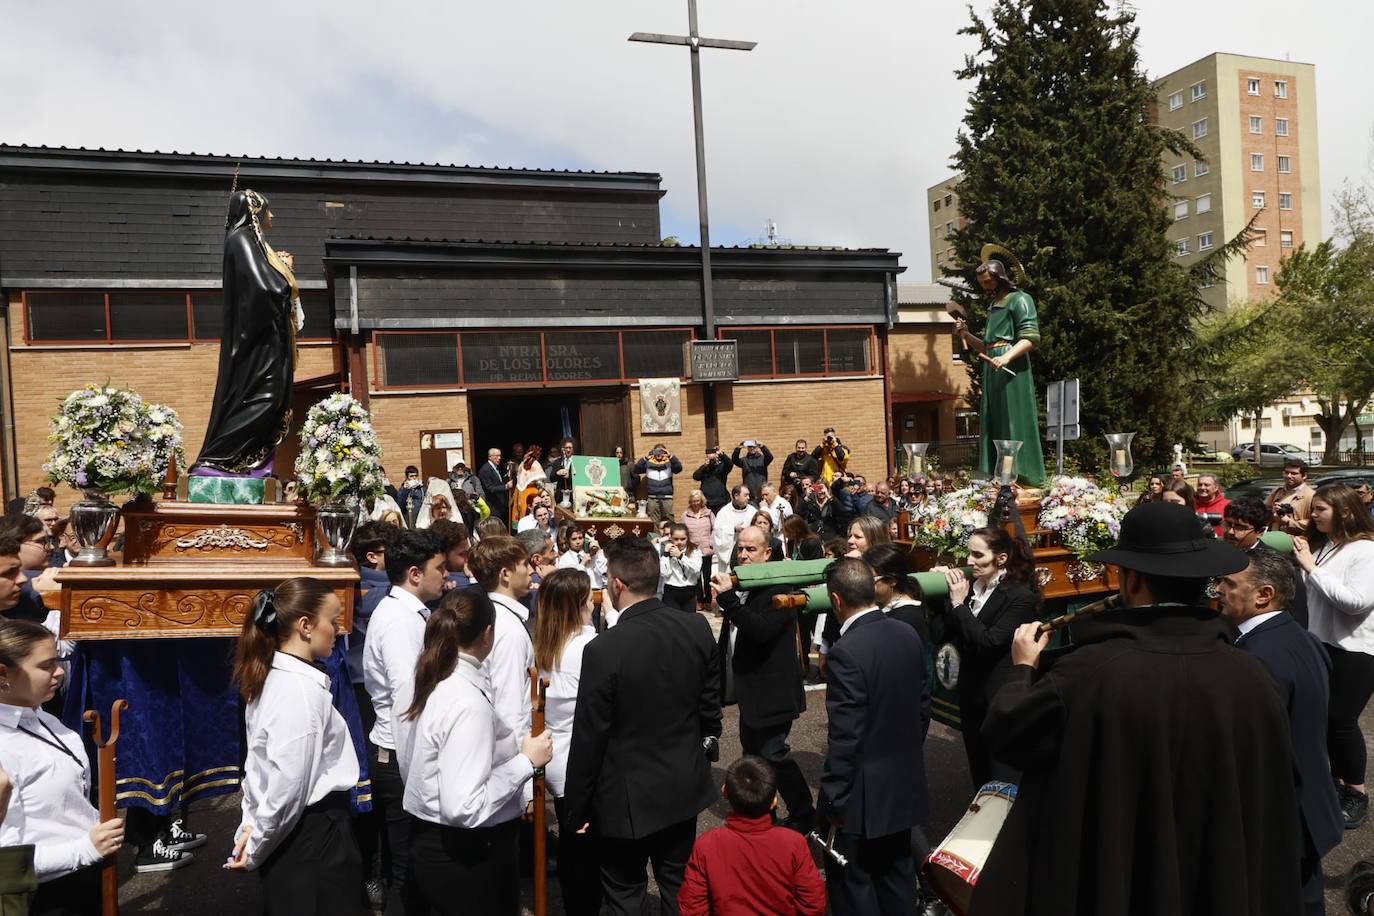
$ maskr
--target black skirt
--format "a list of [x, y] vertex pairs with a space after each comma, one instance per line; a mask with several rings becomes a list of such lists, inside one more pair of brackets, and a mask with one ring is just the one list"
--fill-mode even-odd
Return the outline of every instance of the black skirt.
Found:
[[361, 858], [351, 826], [348, 792], [335, 792], [307, 808], [296, 826], [260, 867], [264, 913], [273, 916], [331, 916], [338, 914], [361, 914], [364, 910]]

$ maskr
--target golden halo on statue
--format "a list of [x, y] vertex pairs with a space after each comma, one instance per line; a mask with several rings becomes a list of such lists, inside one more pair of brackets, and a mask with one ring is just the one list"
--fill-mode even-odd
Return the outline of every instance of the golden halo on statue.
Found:
[[1008, 249], [998, 244], [988, 243], [983, 246], [980, 252], [980, 263], [984, 263], [994, 260], [1000, 261], [1008, 270], [1014, 282], [1018, 288], [1026, 286], [1026, 273], [1019, 259]]

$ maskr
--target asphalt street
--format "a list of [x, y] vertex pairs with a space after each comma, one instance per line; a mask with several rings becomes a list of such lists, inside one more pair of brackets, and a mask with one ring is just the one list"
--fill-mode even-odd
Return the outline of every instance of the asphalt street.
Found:
[[[192, 807], [190, 822], [195, 831], [209, 834], [209, 844], [196, 851], [196, 862], [175, 872], [152, 875], [134, 875], [132, 851], [125, 849], [120, 858], [122, 914], [159, 913], [223, 916], [261, 912], [258, 877], [222, 869], [239, 816], [237, 795], [221, 797]], [[968, 776], [961, 739], [958, 733], [937, 723], [932, 725], [924, 748], [933, 811], [926, 827], [932, 842], [938, 842], [955, 824], [971, 799], [973, 788]], [[791, 740], [793, 751], [814, 790], [819, 781], [826, 743], [825, 695], [823, 688], [808, 690], [806, 712], [794, 725]], [[1343, 843], [1324, 860], [1327, 890], [1327, 912], [1333, 916], [1345, 912], [1342, 896], [1345, 875], [1356, 860], [1374, 854], [1374, 819], [1357, 830], [1347, 832]], [[739, 755], [737, 713], [733, 707], [726, 710], [721, 762], [712, 772], [717, 784], [723, 781], [724, 767]], [[728, 809], [721, 799], [699, 818], [698, 830], [703, 831], [720, 825]], [[549, 875], [549, 913], [562, 914], [556, 876]], [[1374, 712], [1367, 708], [1362, 720], [1366, 737], [1374, 736]], [[524, 890], [525, 912], [532, 912], [532, 884], [526, 878]], [[551, 804], [549, 822], [554, 824]]]

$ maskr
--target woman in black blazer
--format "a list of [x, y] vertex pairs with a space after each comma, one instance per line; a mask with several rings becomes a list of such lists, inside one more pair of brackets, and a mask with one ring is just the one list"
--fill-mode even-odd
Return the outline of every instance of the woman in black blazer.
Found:
[[1035, 580], [1034, 552], [1023, 538], [1014, 538], [1001, 528], [982, 528], [970, 534], [968, 559], [974, 578], [972, 585], [960, 570], [944, 570], [950, 587], [950, 602], [944, 616], [945, 629], [960, 652], [957, 689], [963, 738], [975, 789], [992, 779], [1016, 782], [1020, 773], [990, 757], [980, 734], [992, 693], [1001, 682], [1003, 671], [1011, 666], [1010, 649], [1016, 627], [1039, 619], [1041, 599]]

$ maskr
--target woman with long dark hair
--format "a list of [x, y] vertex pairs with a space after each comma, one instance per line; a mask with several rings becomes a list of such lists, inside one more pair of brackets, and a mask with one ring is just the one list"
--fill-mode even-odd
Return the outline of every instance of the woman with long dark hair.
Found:
[[1294, 559], [1303, 571], [1307, 595], [1310, 631], [1322, 641], [1331, 660], [1327, 740], [1328, 752], [1347, 830], [1360, 826], [1367, 817], [1368, 799], [1365, 785], [1366, 743], [1358, 720], [1374, 691], [1374, 593], [1374, 521], [1354, 489], [1337, 483], [1319, 488], [1311, 499], [1308, 538], [1294, 538]]
[[1022, 537], [1014, 538], [1001, 528], [979, 528], [968, 539], [968, 560], [974, 580], [971, 584], [961, 570], [944, 569], [950, 590], [949, 604], [942, 621], [958, 647], [959, 659], [957, 691], [959, 699], [962, 736], [975, 789], [994, 778], [1016, 783], [1019, 773], [992, 758], [982, 740], [981, 729], [992, 695], [1001, 680], [1001, 673], [1011, 666], [1010, 647], [1017, 626], [1039, 619], [1040, 597], [1032, 549]]
[[323, 914], [360, 912], [362, 863], [350, 824], [349, 790], [357, 784], [360, 768], [346, 723], [332, 704], [328, 676], [315, 665], [333, 652], [341, 603], [330, 585], [318, 579], [301, 576], [259, 593], [244, 622], [236, 648], [234, 676], [246, 705], [246, 750], [241, 821], [227, 869], [260, 871], [265, 914]]
[[887, 615], [910, 625], [920, 637], [924, 648], [930, 652], [932, 635], [928, 616], [923, 606], [920, 586], [911, 577], [910, 552], [900, 545], [893, 543], [877, 544], [864, 552], [863, 559], [874, 569], [876, 598], [880, 609]]
[[551, 732], [520, 738], [494, 711], [483, 663], [492, 650], [496, 608], [479, 586], [449, 590], [426, 623], [423, 647], [416, 666], [412, 703], [403, 715], [414, 722], [414, 740], [409, 752], [403, 806], [413, 817], [410, 854], [416, 882], [431, 907], [440, 914], [480, 913], [513, 916], [519, 912], [518, 824], [525, 805], [524, 786], [552, 757]]
[[793, 515], [783, 521], [783, 539], [784, 547], [789, 559], [800, 560], [812, 560], [824, 558], [824, 547], [819, 538], [811, 530], [804, 519], [799, 515]]
[[546, 769], [547, 786], [554, 799], [559, 826], [558, 870], [565, 911], [570, 916], [599, 913], [603, 894], [590, 837], [576, 833], [581, 825], [569, 822], [563, 797], [573, 721], [575, 713], [584, 648], [597, 636], [591, 620], [593, 609], [590, 580], [586, 573], [575, 569], [559, 569], [541, 582], [539, 611], [534, 638], [535, 661], [541, 675], [550, 681], [546, 696], [546, 723], [552, 738], [552, 758]]
[[124, 840], [124, 823], [119, 817], [103, 822], [89, 800], [92, 781], [90, 768], [81, 737], [39, 707], [54, 696], [63, 676], [54, 636], [41, 623], [0, 617], [0, 767], [14, 782], [0, 834], [0, 847], [33, 846], [33, 869], [39, 884], [26, 912], [44, 916], [83, 916], [101, 911], [100, 861], [117, 853]]

